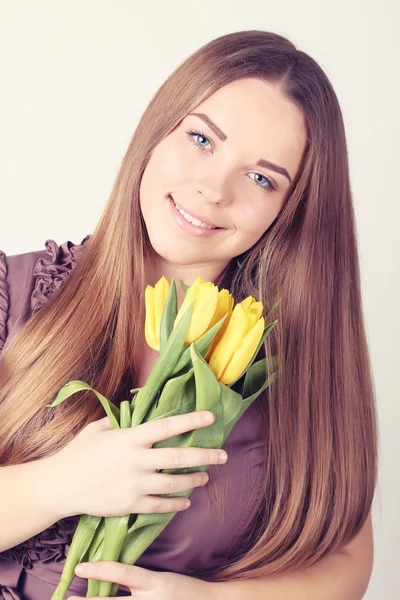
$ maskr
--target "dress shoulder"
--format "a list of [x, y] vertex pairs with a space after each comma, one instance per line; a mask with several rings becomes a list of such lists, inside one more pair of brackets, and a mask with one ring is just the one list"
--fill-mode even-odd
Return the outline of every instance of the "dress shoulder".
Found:
[[60, 245], [50, 238], [45, 243], [45, 249], [7, 256], [4, 252], [0, 251], [0, 351], [4, 348], [6, 341], [8, 342], [27, 319], [39, 310], [60, 286], [74, 267], [79, 257], [83, 253], [84, 245], [91, 235], [87, 235], [79, 245], [68, 240]]
[[75, 266], [85, 247], [90, 235], [87, 235], [80, 244], [75, 244], [71, 241], [67, 241], [58, 246], [54, 240], [47, 240], [45, 245], [47, 256], [38, 259], [33, 270], [33, 275], [35, 278], [35, 284], [31, 299], [31, 305], [32, 313], [37, 312], [61, 285]]
[[[16, 332], [21, 324], [41, 308], [59, 287], [73, 269], [90, 235], [87, 235], [79, 245], [67, 240], [59, 246], [54, 240], [50, 239], [45, 242], [45, 249], [26, 253], [7, 256], [4, 252], [0, 250], [0, 351]], [[79, 517], [74, 516], [62, 519], [40, 533], [10, 549], [0, 553], [0, 576], [3, 574], [2, 569], [9, 561], [18, 563], [28, 570], [32, 569], [35, 563], [61, 562], [65, 560]], [[17, 593], [17, 581], [10, 590], [12, 598], [21, 598]], [[0, 578], [0, 600], [2, 599], [2, 591], [9, 591], [7, 587], [2, 588], [3, 583]]]

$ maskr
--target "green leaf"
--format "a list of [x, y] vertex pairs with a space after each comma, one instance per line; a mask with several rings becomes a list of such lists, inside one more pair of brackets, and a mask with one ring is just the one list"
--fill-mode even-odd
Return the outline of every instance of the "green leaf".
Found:
[[227, 432], [232, 423], [235, 424], [238, 418], [242, 401], [242, 396], [223, 383], [219, 382], [220, 387], [221, 391], [221, 403], [223, 407], [223, 416], [224, 438], [226, 439], [228, 436]]
[[[146, 515], [139, 515], [139, 517], [154, 517], [154, 522], [147, 523], [144, 519], [143, 524], [136, 530], [126, 536], [124, 544], [122, 548], [119, 560], [119, 563], [133, 565], [143, 553], [159, 535], [176, 514], [177, 513], [156, 513], [158, 514]], [[178, 495], [188, 497], [188, 496], [192, 490], [191, 489], [189, 493], [185, 492]], [[178, 494], [170, 494], [177, 496]]]
[[[157, 418], [165, 418], [196, 411], [196, 400], [195, 383], [192, 370], [192, 376], [186, 383], [182, 396], [178, 398], [175, 406], [170, 406], [170, 410], [166, 412], [160, 410], [157, 414]], [[156, 442], [153, 446], [153, 448], [181, 447], [186, 447], [190, 446], [192, 432], [184, 432], [184, 433]], [[180, 472], [178, 469], [172, 469], [166, 472]]]
[[[213, 341], [215, 336], [223, 324], [228, 315], [226, 315], [219, 320], [219, 321], [197, 340], [194, 344], [196, 348], [200, 353], [204, 357], [207, 353]], [[183, 369], [190, 363], [191, 357], [190, 350], [190, 346], [185, 349], [171, 374], [174, 375], [179, 372]]]
[[120, 412], [117, 406], [116, 406], [99, 392], [93, 389], [90, 385], [83, 381], [77, 380], [71, 380], [62, 387], [51, 404], [47, 405], [49, 407], [55, 407], [74, 394], [83, 390], [90, 390], [97, 396], [111, 422], [113, 428], [119, 428], [119, 424]]
[[221, 391], [219, 383], [213, 371], [196, 348], [195, 344], [191, 344], [190, 348], [191, 352], [191, 357], [195, 375], [196, 391], [196, 410], [200, 411], [205, 410], [211, 411], [215, 416], [215, 421], [208, 427], [194, 430], [191, 437], [193, 446], [211, 448], [220, 448], [223, 442], [223, 409], [221, 401]]
[[180, 280], [180, 284], [182, 288], [186, 293], [187, 291], [188, 290], [190, 286], [188, 286], [182, 281], [184, 280]]
[[[156, 524], [160, 522], [163, 513], [142, 513], [137, 516], [137, 518], [135, 522], [129, 529], [127, 533], [130, 534], [145, 526]], [[161, 496], [163, 494], [158, 494]]]
[[175, 320], [177, 315], [177, 297], [176, 286], [174, 278], [172, 278], [168, 296], [163, 310], [160, 326], [160, 355], [164, 352], [169, 337], [173, 329]]
[[[242, 409], [239, 418], [251, 403], [268, 387], [275, 381], [278, 373], [277, 369], [267, 377], [267, 359], [263, 358], [252, 365], [250, 369], [247, 371], [244, 383], [243, 392], [243, 398]], [[272, 366], [276, 366], [276, 357], [272, 357], [271, 359]]]
[[[153, 420], [155, 411], [157, 410], [158, 403], [161, 391], [159, 390], [156, 395], [150, 408], [147, 414], [146, 415], [146, 421], [148, 421]], [[133, 415], [134, 409], [134, 405], [132, 406], [131, 404], [131, 416]]]
[[144, 387], [140, 389], [135, 399], [134, 410], [132, 417], [132, 426], [142, 423], [151, 407], [156, 394], [170, 377], [173, 370], [181, 355], [185, 340], [190, 324], [195, 300], [193, 300], [185, 311], [182, 317], [178, 323], [173, 329], [168, 339], [164, 353], [160, 355], [150, 374]]
[[268, 318], [271, 314], [277, 307], [280, 304], [281, 300], [279, 299], [269, 310], [266, 315], [266, 318]]
[[194, 373], [192, 368], [188, 372], [168, 380], [164, 386], [154, 411], [152, 413], [152, 420], [163, 417], [172, 411], [176, 411], [181, 406], [186, 385], [190, 378], [193, 378]]

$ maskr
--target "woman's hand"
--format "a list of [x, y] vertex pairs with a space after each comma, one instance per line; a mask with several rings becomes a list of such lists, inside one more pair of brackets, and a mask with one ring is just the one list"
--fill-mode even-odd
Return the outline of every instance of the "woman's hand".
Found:
[[[75, 568], [76, 574], [81, 577], [114, 582], [119, 584], [121, 588], [129, 591], [136, 600], [177, 600], [182, 597], [192, 599], [205, 597], [208, 590], [209, 583], [192, 577], [169, 572], [156, 572], [135, 566], [124, 565], [114, 561], [103, 561], [95, 563], [83, 563]], [[73, 596], [68, 600], [83, 600], [82, 597]], [[91, 600], [101, 600], [97, 597]]]
[[192, 430], [208, 426], [215, 420], [214, 415], [208, 411], [196, 411], [191, 413], [151, 421], [129, 429], [112, 429], [107, 417], [89, 424], [68, 444], [52, 458], [52, 489], [56, 497], [55, 501], [60, 511], [60, 518], [77, 514], [87, 514], [95, 516], [121, 516], [126, 514], [179, 512], [189, 507], [191, 502], [183, 497], [159, 497], [154, 494], [178, 493], [207, 484], [208, 473], [170, 474], [155, 472], [162, 469], [191, 467], [225, 463], [219, 457], [222, 450], [197, 448], [152, 448], [154, 443]]

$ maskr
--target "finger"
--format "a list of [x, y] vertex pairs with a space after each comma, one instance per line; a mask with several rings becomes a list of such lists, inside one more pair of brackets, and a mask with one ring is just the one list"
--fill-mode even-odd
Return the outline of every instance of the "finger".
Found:
[[190, 413], [164, 418], [157, 419], [138, 425], [135, 429], [136, 439], [141, 444], [145, 446], [151, 447], [155, 442], [164, 440], [179, 434], [203, 427], [209, 426], [215, 419], [214, 414], [210, 411], [195, 411]]
[[150, 514], [155, 513], [176, 513], [185, 510], [191, 506], [190, 500], [184, 496], [169, 497], [165, 497], [154, 495], [142, 495], [135, 502], [135, 508], [138, 513]]
[[124, 585], [129, 588], [142, 589], [146, 589], [152, 586], [151, 580], [153, 573], [146, 569], [136, 566], [126, 565], [113, 561], [101, 561], [97, 562], [83, 563], [76, 566], [75, 570], [76, 576], [116, 583], [120, 585]]
[[226, 462], [226, 452], [220, 449], [208, 449], [193, 447], [185, 448], [153, 448], [144, 450], [141, 454], [142, 466], [143, 470], [154, 470], [204, 466]]
[[196, 472], [198, 473], [184, 474], [165, 474], [161, 473], [144, 475], [140, 482], [140, 489], [146, 494], [160, 494], [173, 493], [187, 491], [198, 486], [204, 485], [208, 482], [209, 478], [208, 474], [204, 472]]

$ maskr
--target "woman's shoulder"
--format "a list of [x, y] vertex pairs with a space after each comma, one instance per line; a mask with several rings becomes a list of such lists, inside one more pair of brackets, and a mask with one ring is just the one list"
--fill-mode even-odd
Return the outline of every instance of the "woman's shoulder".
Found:
[[0, 352], [4, 345], [6, 338], [10, 335], [45, 303], [62, 283], [74, 267], [91, 235], [87, 235], [80, 244], [76, 244], [69, 240], [59, 245], [53, 239], [47, 239], [44, 250], [37, 250], [19, 254], [7, 255], [0, 249]]

